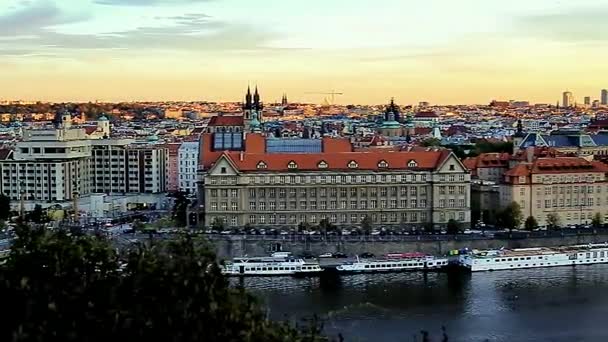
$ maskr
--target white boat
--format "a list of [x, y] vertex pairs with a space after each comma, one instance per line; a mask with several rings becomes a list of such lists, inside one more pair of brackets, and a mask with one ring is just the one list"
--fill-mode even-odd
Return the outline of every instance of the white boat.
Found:
[[412, 258], [394, 257], [388, 257], [384, 259], [361, 259], [357, 257], [356, 261], [345, 263], [336, 267], [336, 270], [341, 273], [362, 273], [385, 272], [399, 272], [423, 270], [437, 270], [448, 266], [448, 258], [439, 258], [424, 255]]
[[489, 271], [513, 269], [532, 268], [552, 267], [574, 265], [582, 265], [604, 263], [608, 263], [608, 243], [601, 244], [578, 245], [572, 246], [551, 248], [545, 247], [532, 248], [491, 250], [481, 251], [475, 250], [467, 254], [459, 255], [459, 264], [473, 272], [482, 271]]
[[318, 262], [309, 262], [302, 259], [288, 256], [275, 256], [268, 257], [235, 258], [230, 262], [226, 263], [222, 268], [222, 273], [229, 276], [299, 276], [319, 274], [322, 270]]

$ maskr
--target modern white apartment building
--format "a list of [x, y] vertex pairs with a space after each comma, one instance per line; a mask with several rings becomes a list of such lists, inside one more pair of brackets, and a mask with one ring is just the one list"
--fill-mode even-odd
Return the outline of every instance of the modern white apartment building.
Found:
[[190, 142], [183, 142], [178, 151], [178, 168], [179, 190], [191, 194], [195, 194], [197, 190], [197, 186], [196, 182], [197, 178], [197, 172], [199, 156], [199, 141], [194, 141]]
[[18, 143], [13, 153], [6, 154], [5, 159], [0, 161], [0, 192], [15, 200], [20, 200], [22, 192], [27, 200], [44, 202], [63, 201], [70, 200], [76, 193], [80, 195], [90, 193], [90, 167], [89, 160], [91, 153], [91, 145], [83, 129], [72, 129], [69, 124], [70, 120], [69, 116], [63, 116], [64, 123], [61, 128], [57, 129], [25, 130], [22, 142]]
[[84, 129], [71, 127], [71, 117], [66, 114], [56, 120], [57, 128], [47, 129], [32, 129], [24, 131], [23, 140], [17, 144], [14, 151], [6, 151], [0, 154], [0, 192], [8, 196], [13, 200], [21, 200], [22, 193], [26, 201], [45, 206], [72, 200], [74, 196], [82, 197], [94, 193], [117, 194], [140, 193], [160, 193], [166, 191], [166, 149], [160, 145], [137, 145], [130, 139], [89, 139]]

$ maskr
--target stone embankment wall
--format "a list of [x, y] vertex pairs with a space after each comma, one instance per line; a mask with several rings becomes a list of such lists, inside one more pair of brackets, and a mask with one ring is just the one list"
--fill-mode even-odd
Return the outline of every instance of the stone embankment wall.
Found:
[[486, 239], [464, 240], [443, 239], [434, 241], [423, 240], [391, 241], [342, 240], [326, 241], [318, 241], [296, 240], [287, 237], [283, 239], [248, 239], [241, 236], [230, 236], [213, 239], [212, 243], [219, 257], [225, 259], [246, 256], [265, 256], [274, 251], [288, 251], [297, 255], [306, 252], [316, 255], [329, 252], [341, 252], [351, 255], [369, 252], [378, 255], [399, 252], [421, 252], [436, 255], [446, 255], [450, 250], [466, 248], [477, 249], [519, 248], [540, 247], [551, 247], [569, 245], [596, 243], [603, 243], [608, 241], [608, 235], [588, 235], [516, 239]]

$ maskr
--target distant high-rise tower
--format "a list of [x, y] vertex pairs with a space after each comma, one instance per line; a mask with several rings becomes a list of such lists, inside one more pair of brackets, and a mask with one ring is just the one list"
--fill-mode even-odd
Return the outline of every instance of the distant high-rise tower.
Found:
[[591, 105], [591, 97], [587, 96], [585, 97], [584, 98], [584, 105], [588, 106]]
[[287, 96], [284, 92], [281, 103], [283, 107], [286, 107], [288, 104]]
[[601, 94], [601, 104], [604, 105], [608, 105], [608, 90], [606, 89], [602, 89]]
[[570, 107], [574, 105], [572, 92], [567, 91], [563, 93], [562, 107]]

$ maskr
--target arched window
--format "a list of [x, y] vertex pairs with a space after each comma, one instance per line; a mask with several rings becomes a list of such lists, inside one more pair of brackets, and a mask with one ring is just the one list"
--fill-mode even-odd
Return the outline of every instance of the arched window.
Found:
[[328, 163], [323, 160], [319, 162], [317, 166], [318, 166], [319, 169], [324, 169], [328, 168]]
[[259, 161], [257, 165], [257, 169], [267, 169], [267, 164], [263, 161]]
[[385, 160], [381, 160], [378, 164], [378, 168], [388, 168], [389, 166], [389, 165]]
[[353, 160], [351, 160], [348, 164], [348, 168], [353, 169], [357, 169], [359, 166], [357, 162]]
[[416, 161], [414, 160], [410, 160], [407, 165], [409, 167], [417, 167], [418, 165]]
[[297, 163], [293, 160], [289, 162], [287, 166], [289, 170], [297, 169], [298, 167]]

